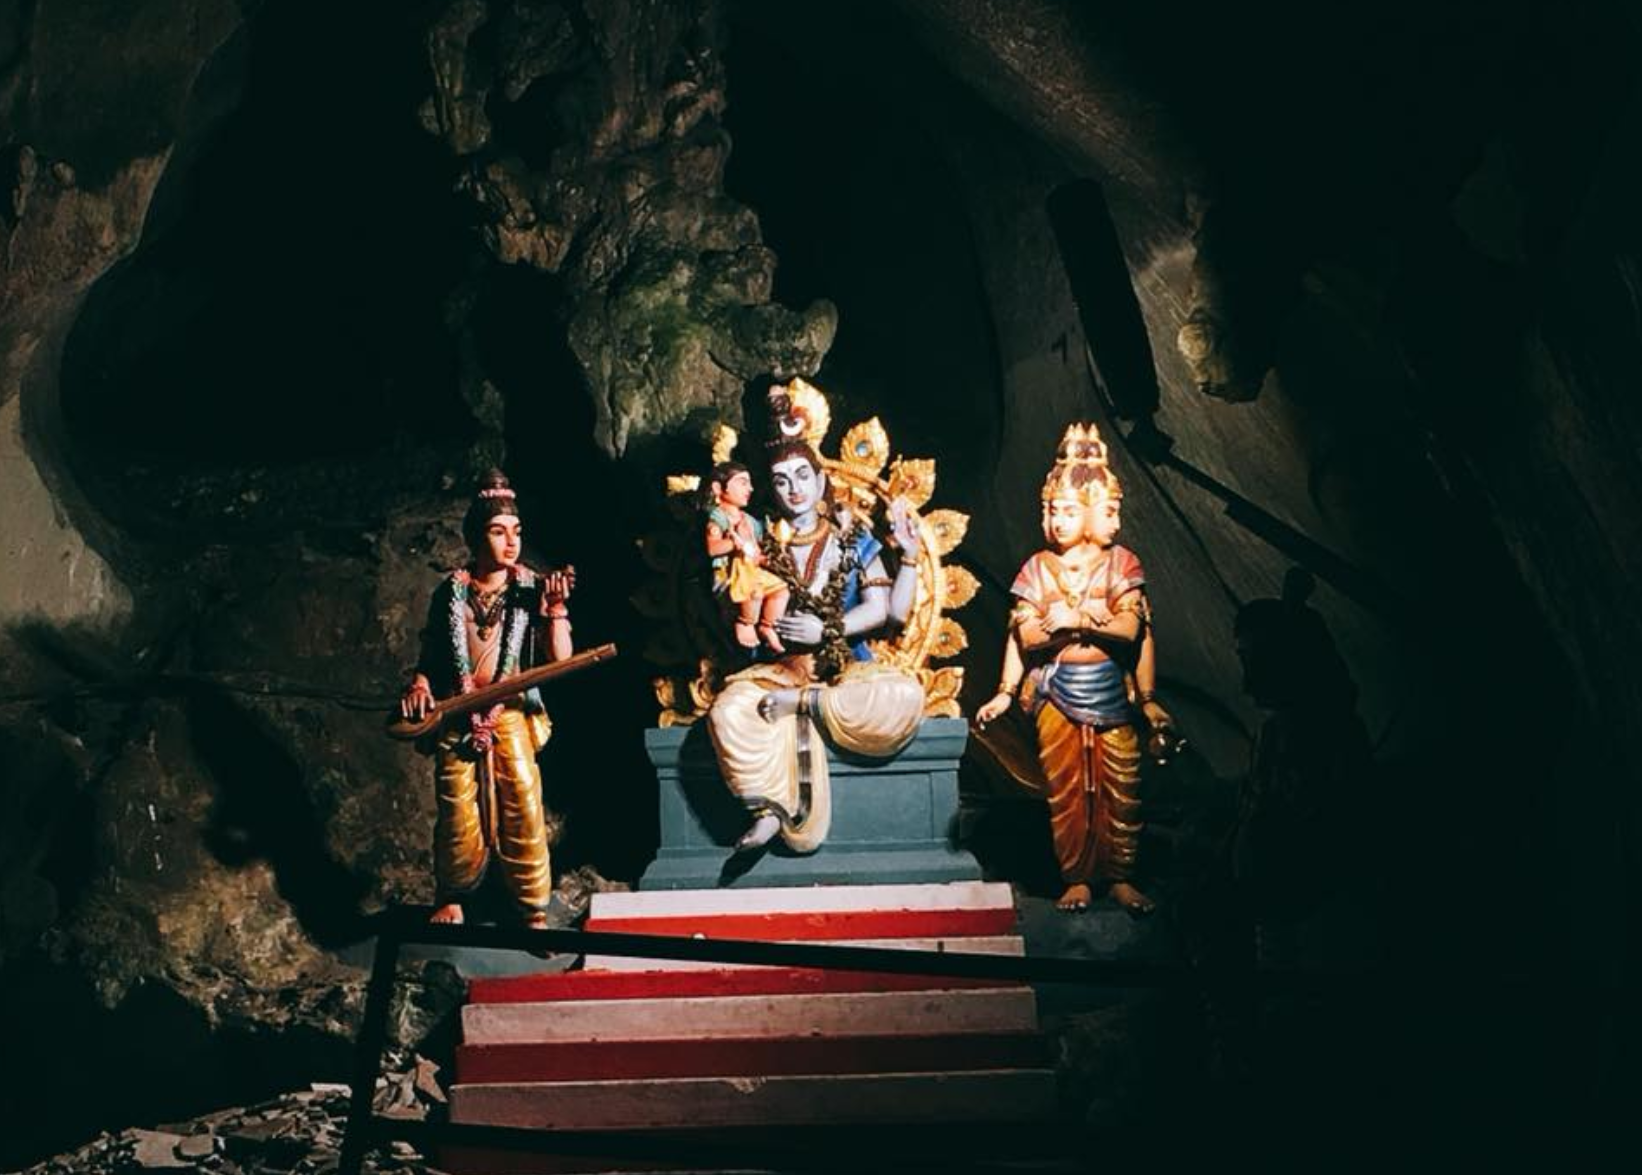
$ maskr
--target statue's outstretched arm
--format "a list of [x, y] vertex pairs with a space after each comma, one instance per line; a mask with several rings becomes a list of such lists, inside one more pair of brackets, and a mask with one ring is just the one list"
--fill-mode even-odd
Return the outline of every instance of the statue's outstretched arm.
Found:
[[1025, 665], [1016, 628], [1011, 626], [1006, 638], [1002, 668], [998, 685], [993, 697], [977, 711], [977, 723], [984, 728], [987, 724], [1003, 714], [1010, 706], [1025, 675]]
[[1172, 725], [1172, 719], [1169, 713], [1155, 698], [1156, 682], [1156, 658], [1155, 641], [1151, 624], [1145, 624], [1134, 674], [1137, 700], [1148, 722], [1155, 727]]
[[843, 624], [845, 637], [853, 638], [882, 628], [892, 617], [894, 588], [883, 586], [888, 581], [882, 559], [876, 556], [862, 571], [863, 583], [860, 602], [845, 614]]
[[[916, 594], [918, 564], [922, 553], [922, 543], [915, 512], [904, 498], [897, 497], [890, 504], [888, 515], [893, 536], [901, 552], [901, 560], [898, 572], [890, 588], [887, 607], [888, 618], [898, 626], [904, 625], [912, 610]], [[884, 578], [884, 571], [881, 559], [874, 559], [875, 570], [868, 570], [869, 578]]]

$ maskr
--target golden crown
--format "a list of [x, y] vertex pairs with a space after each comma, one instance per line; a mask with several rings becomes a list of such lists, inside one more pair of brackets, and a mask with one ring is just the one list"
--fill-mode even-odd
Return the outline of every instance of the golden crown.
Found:
[[1108, 450], [1094, 423], [1069, 425], [1056, 450], [1055, 460], [1042, 489], [1042, 500], [1047, 502], [1057, 498], [1093, 501], [1103, 497], [1120, 497], [1122, 493], [1120, 483], [1108, 464]]
[[818, 450], [830, 426], [831, 414], [827, 400], [820, 390], [801, 378], [794, 378], [788, 384], [771, 386], [769, 393], [773, 408], [785, 402], [785, 412], [779, 410], [774, 422], [776, 434], [771, 441], [802, 439], [814, 449]]

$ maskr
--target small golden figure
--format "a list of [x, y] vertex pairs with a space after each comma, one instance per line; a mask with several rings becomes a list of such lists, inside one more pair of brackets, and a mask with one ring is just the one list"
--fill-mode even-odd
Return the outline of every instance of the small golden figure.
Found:
[[1065, 888], [1056, 906], [1069, 912], [1088, 909], [1096, 882], [1105, 882], [1113, 899], [1132, 913], [1148, 913], [1155, 904], [1131, 882], [1142, 825], [1138, 791], [1141, 744], [1133, 716], [1131, 693], [1155, 731], [1171, 727], [1169, 715], [1155, 699], [1155, 656], [1143, 570], [1136, 554], [1114, 542], [1121, 526], [1121, 489], [1095, 425], [1069, 426], [1042, 491], [1044, 535], [1052, 549], [1035, 553], [1022, 567], [1010, 591], [1016, 597], [998, 692], [976, 714], [982, 726], [1004, 714], [1020, 689], [1023, 709], [1035, 722], [1039, 760], [1046, 778], [1053, 841]]
[[765, 559], [761, 547], [765, 532], [762, 523], [746, 510], [754, 490], [749, 469], [738, 462], [725, 461], [715, 465], [708, 478], [708, 492], [712, 502], [706, 521], [706, 550], [712, 561], [715, 591], [725, 591], [734, 607], [733, 627], [737, 644], [746, 649], [756, 648], [760, 639], [776, 654], [786, 652], [776, 628], [786, 611], [790, 590], [779, 577], [764, 567]]

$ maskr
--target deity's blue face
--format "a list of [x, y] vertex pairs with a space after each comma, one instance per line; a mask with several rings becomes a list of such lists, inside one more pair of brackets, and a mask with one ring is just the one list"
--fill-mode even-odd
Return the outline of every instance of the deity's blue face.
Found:
[[824, 490], [825, 480], [805, 456], [793, 456], [777, 462], [771, 466], [771, 482], [780, 511], [790, 519], [797, 519], [814, 511]]

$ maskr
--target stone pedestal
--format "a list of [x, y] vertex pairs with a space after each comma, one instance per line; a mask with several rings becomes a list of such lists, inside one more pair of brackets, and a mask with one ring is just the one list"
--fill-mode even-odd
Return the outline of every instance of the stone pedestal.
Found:
[[961, 719], [926, 719], [912, 743], [893, 760], [868, 761], [828, 750], [833, 808], [831, 832], [825, 845], [812, 855], [794, 855], [778, 841], [760, 856], [742, 855], [727, 869], [735, 840], [748, 828], [748, 812], [723, 783], [705, 724], [647, 730], [645, 746], [659, 778], [660, 848], [640, 884], [647, 889], [711, 888], [738, 883], [753, 886], [938, 882], [978, 879], [982, 874], [973, 856], [951, 844], [958, 805], [958, 765], [967, 740], [967, 723]]

